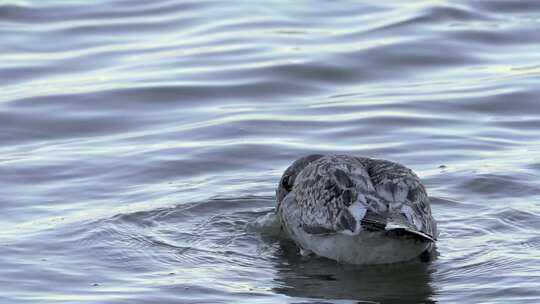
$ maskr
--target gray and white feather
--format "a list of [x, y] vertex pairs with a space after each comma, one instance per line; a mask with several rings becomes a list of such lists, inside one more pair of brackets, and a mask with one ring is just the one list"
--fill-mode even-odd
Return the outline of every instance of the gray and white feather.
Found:
[[411, 259], [432, 248], [437, 236], [436, 225], [431, 213], [430, 203], [425, 189], [417, 176], [409, 169], [397, 163], [389, 161], [343, 155], [309, 155], [296, 160], [284, 173], [276, 191], [278, 216], [282, 226], [289, 236], [302, 250], [344, 262], [357, 264], [388, 263]]

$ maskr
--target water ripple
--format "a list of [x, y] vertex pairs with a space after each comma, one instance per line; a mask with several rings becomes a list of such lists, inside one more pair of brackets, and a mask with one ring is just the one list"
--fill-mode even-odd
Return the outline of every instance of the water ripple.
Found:
[[[5, 216], [0, 228], [0, 283], [4, 302], [138, 302], [148, 300], [169, 303], [338, 302], [465, 302], [473, 298], [481, 302], [533, 302], [537, 299], [538, 245], [540, 153], [539, 108], [540, 45], [536, 34], [540, 20], [535, 1], [416, 1], [392, 3], [285, 1], [123, 1], [8, 0], [0, 4], [0, 131], [0, 211]], [[439, 225], [438, 257], [430, 264], [417, 263], [370, 268], [353, 268], [318, 259], [300, 259], [288, 243], [244, 229], [246, 224], [272, 208], [276, 182], [287, 165], [300, 155], [314, 152], [355, 154], [396, 160], [414, 169], [426, 184]]]

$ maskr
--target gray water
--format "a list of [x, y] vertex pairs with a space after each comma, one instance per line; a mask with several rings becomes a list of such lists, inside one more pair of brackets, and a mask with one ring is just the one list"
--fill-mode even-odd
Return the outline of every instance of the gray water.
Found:
[[[383, 303], [534, 303], [540, 300], [540, 4], [536, 1], [398, 1], [281, 1], [5, 0], [0, 5], [0, 303], [356, 303], [364, 301]], [[378, 266], [347, 266], [323, 259], [298, 257], [289, 243], [245, 228], [256, 218], [273, 210], [275, 187], [283, 170], [297, 157], [314, 152], [352, 154], [394, 160], [411, 167], [426, 184], [441, 233], [435, 261]]]

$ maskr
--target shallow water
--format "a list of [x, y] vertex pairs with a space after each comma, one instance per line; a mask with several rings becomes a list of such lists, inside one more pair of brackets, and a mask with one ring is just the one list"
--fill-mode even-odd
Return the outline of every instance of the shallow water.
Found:
[[[540, 300], [540, 33], [540, 13], [536, 1], [405, 1], [375, 5], [359, 1], [232, 1], [40, 1], [8, 0], [0, 3], [0, 197], [0, 303], [282, 303], [435, 302], [533, 303]], [[274, 188], [283, 170], [297, 157], [312, 152], [354, 154], [394, 160], [411, 167], [422, 178], [432, 198], [432, 210], [440, 226], [439, 257], [430, 263], [417, 262], [373, 267], [345, 266], [327, 260], [299, 258], [287, 242], [246, 229], [246, 225], [274, 208]]]

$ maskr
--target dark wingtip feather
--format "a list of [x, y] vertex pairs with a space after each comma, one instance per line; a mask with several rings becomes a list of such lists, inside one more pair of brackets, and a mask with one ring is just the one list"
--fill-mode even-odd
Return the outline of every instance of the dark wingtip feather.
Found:
[[389, 229], [388, 232], [400, 236], [406, 236], [411, 237], [417, 240], [422, 241], [435, 242], [436, 240], [437, 239], [429, 235], [422, 232], [400, 227], [401, 228], [397, 228]]

